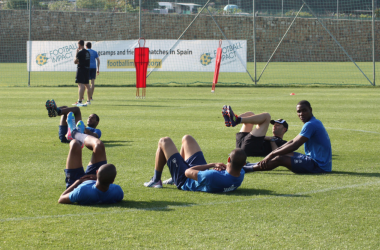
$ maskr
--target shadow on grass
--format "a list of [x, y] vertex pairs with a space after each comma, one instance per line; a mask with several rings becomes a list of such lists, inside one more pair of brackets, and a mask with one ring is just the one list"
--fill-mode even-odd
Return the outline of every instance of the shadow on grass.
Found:
[[117, 208], [122, 208], [133, 209], [151, 211], [149, 210], [156, 211], [171, 211], [174, 209], [169, 207], [171, 206], [176, 207], [181, 206], [179, 207], [184, 207], [196, 205], [197, 204], [191, 203], [181, 202], [159, 201], [139, 201], [127, 200], [123, 200], [120, 202], [115, 204], [109, 205], [96, 205], [93, 207], [106, 208], [112, 207]]
[[380, 173], [371, 173], [355, 172], [338, 171], [333, 171], [330, 173], [328, 174], [337, 175], [350, 175], [354, 176], [369, 177], [380, 177]]
[[104, 140], [102, 141], [105, 146], [108, 147], [124, 146], [131, 146], [126, 144], [128, 143], [132, 143], [135, 141], [124, 141], [108, 140]]
[[124, 105], [107, 105], [110, 107], [114, 106], [115, 107], [138, 107], [140, 108], [145, 107], [150, 108], [148, 107], [152, 108], [150, 107], [157, 108], [171, 108], [172, 106], [156, 105], [143, 105], [145, 104], [137, 105], [126, 104]]
[[264, 196], [269, 196], [288, 197], [308, 197], [307, 195], [303, 195], [287, 194], [280, 194], [275, 192], [271, 190], [247, 188], [240, 188], [232, 192], [225, 193], [221, 193], [219, 194], [224, 194], [230, 196], [246, 196], [244, 197], [251, 196], [258, 196], [264, 198], [266, 197]]

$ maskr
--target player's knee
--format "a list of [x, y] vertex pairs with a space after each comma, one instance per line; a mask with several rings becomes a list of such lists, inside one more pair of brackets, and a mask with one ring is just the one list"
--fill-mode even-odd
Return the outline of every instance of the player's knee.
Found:
[[166, 144], [173, 141], [171, 139], [170, 137], [163, 137], [162, 139], [161, 137], [158, 143], [158, 144], [160, 147], [164, 147], [165, 145]]
[[265, 119], [269, 122], [271, 119], [271, 115], [268, 113], [263, 113], [264, 116], [265, 114]]
[[94, 146], [93, 147], [95, 152], [104, 151], [105, 151], [105, 147], [103, 143], [103, 142], [98, 139], [96, 139], [94, 143]]
[[183, 136], [182, 140], [182, 144], [183, 144], [189, 141], [190, 140], [194, 140], [192, 136], [190, 135], [187, 135]]
[[81, 150], [81, 146], [80, 142], [74, 139], [75, 140], [71, 140], [70, 145], [71, 148], [73, 149], [77, 149]]

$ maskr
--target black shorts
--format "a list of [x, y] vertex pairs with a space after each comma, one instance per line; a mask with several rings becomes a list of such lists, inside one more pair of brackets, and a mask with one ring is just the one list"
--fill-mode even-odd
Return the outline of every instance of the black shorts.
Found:
[[236, 148], [240, 148], [244, 150], [248, 157], [249, 156], [254, 156], [252, 157], [259, 156], [265, 156], [271, 152], [267, 152], [266, 147], [266, 141], [264, 140], [265, 136], [258, 137], [254, 136], [250, 133], [246, 132], [240, 132], [236, 134]]
[[97, 72], [96, 68], [90, 68], [89, 71], [89, 80], [96, 79], [96, 72]]
[[76, 77], [76, 81], [75, 81], [76, 83], [89, 84], [89, 69], [83, 68], [79, 68], [81, 69], [77, 69]]

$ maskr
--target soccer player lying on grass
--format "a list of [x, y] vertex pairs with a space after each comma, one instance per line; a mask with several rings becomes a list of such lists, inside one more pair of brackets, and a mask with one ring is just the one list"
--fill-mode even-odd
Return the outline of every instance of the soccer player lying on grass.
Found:
[[[247, 156], [267, 156], [271, 152], [286, 143], [286, 141], [282, 139], [285, 133], [288, 129], [288, 124], [284, 119], [272, 120], [269, 113], [254, 114], [253, 112], [247, 112], [237, 116], [233, 112], [231, 107], [224, 105], [222, 109], [222, 113], [225, 120], [225, 125], [228, 127], [234, 127], [239, 124], [243, 124], [240, 132], [236, 134], [236, 147], [241, 148], [246, 152]], [[267, 131], [270, 123], [273, 124], [272, 133], [273, 133], [273, 137], [266, 136]]]
[[[300, 119], [304, 124], [300, 134], [290, 141], [270, 153], [270, 154], [257, 164], [250, 166], [253, 171], [267, 171], [275, 169], [279, 166], [283, 166], [295, 173], [322, 173], [331, 172], [332, 168], [332, 152], [330, 140], [327, 132], [321, 121], [317, 120], [313, 115], [311, 106], [309, 102], [305, 100], [298, 102], [296, 107], [297, 113]], [[295, 152], [303, 143], [306, 155]], [[245, 166], [246, 169], [249, 166]]]
[[[75, 121], [73, 113], [71, 111], [68, 115], [67, 121], [71, 137], [70, 148], [67, 159], [65, 172], [66, 178], [66, 189], [59, 198], [58, 202], [67, 204], [76, 203], [83, 205], [87, 205], [104, 203], [109, 204], [118, 202], [123, 199], [124, 194], [120, 186], [113, 184], [117, 173], [115, 166], [111, 164], [107, 164], [106, 154], [104, 144], [98, 139], [89, 135], [83, 134], [84, 126], [75, 127]], [[82, 148], [84, 145], [93, 152], [91, 160], [87, 167], [86, 172], [84, 172], [82, 161]]]
[[[57, 115], [61, 116], [59, 128], [59, 138], [62, 143], [70, 143], [70, 141], [65, 137], [68, 131], [67, 121], [67, 114], [72, 111], [75, 117], [75, 121], [78, 122], [82, 120], [81, 112], [79, 107], [69, 107], [65, 106], [57, 107], [57, 106], [54, 100], [47, 100], [45, 106], [48, 112], [48, 117], [56, 117]], [[91, 114], [88, 118], [87, 122], [87, 126], [84, 133], [93, 136], [97, 138], [101, 138], [101, 131], [95, 128], [99, 125], [99, 116], [95, 114]]]
[[[154, 177], [148, 182], [144, 183], [145, 187], [162, 188], [161, 175], [165, 164], [168, 165], [172, 178], [173, 183], [180, 189], [187, 191], [200, 191], [213, 193], [224, 192], [229, 192], [237, 189], [241, 184], [244, 178], [244, 170], [241, 169], [246, 163], [246, 153], [241, 149], [236, 149], [231, 152], [227, 165], [220, 163], [215, 163], [207, 164], [200, 147], [194, 138], [189, 135], [185, 135], [182, 139], [182, 145], [179, 153], [173, 141], [168, 137], [161, 138], [158, 143], [158, 148], [156, 152]], [[208, 169], [213, 168], [213, 170]]]

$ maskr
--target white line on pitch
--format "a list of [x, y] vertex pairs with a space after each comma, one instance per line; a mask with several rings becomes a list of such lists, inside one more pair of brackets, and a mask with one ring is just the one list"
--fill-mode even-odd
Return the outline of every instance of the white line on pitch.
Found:
[[[370, 131], [363, 130], [353, 129], [338, 128], [326, 127], [324, 128], [328, 129], [341, 130], [351, 131], [360, 132], [367, 133], [380, 134], [380, 132]], [[300, 125], [289, 125], [293, 127], [293, 126], [295, 127], [302, 126]]]
[[302, 195], [320, 193], [338, 190], [368, 186], [373, 185], [380, 184], [380, 180], [375, 182], [370, 182], [359, 184], [355, 184], [346, 186], [329, 188], [309, 191], [292, 194], [260, 197], [255, 197], [255, 198], [239, 200], [218, 202], [204, 203], [199, 204], [177, 205], [170, 205], [161, 207], [143, 208], [138, 209], [136, 208], [121, 210], [104, 212], [82, 213], [73, 214], [55, 215], [28, 217], [10, 218], [0, 219], [0, 222], [19, 221], [30, 220], [62, 218], [66, 217], [87, 216], [103, 214], [112, 214], [129, 212], [144, 211], [157, 211], [164, 210], [172, 208], [193, 207], [200, 206], [204, 206], [239, 203], [243, 202], [259, 200], [288, 197], [296, 197]]

